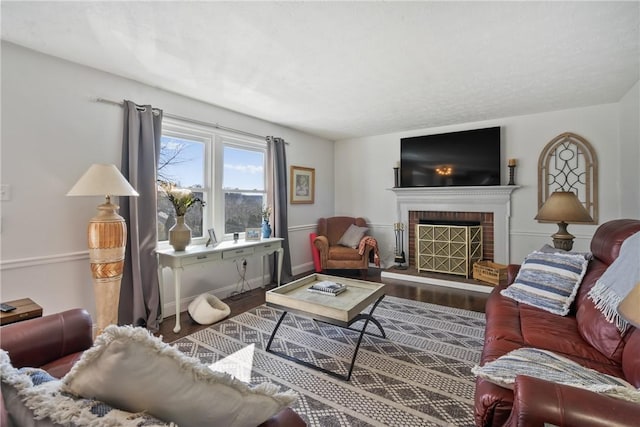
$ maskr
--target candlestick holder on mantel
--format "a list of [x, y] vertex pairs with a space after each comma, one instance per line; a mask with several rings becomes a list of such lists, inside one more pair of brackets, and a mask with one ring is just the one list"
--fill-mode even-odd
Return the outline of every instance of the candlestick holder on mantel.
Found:
[[517, 160], [515, 159], [510, 159], [508, 160], [509, 174], [509, 180], [508, 185], [515, 185], [515, 181], [514, 179], [515, 173], [515, 169], [517, 164]]

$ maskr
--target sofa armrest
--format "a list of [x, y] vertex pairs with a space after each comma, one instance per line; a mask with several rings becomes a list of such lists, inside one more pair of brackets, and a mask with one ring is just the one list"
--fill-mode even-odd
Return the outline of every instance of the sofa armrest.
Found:
[[294, 411], [290, 408], [286, 408], [281, 411], [272, 417], [268, 420], [258, 426], [259, 427], [304, 427], [307, 425], [301, 417]]
[[43, 367], [48, 364], [85, 350], [91, 347], [93, 343], [92, 321], [88, 312], [83, 309], [74, 309], [7, 325], [0, 328], [0, 347], [8, 353], [13, 366], [17, 368], [26, 367]]
[[617, 427], [636, 425], [640, 417], [640, 405], [631, 402], [581, 389], [526, 376], [517, 376], [514, 391], [514, 406], [510, 417], [506, 425], [514, 427], [542, 427], [546, 424], [558, 426]]
[[509, 264], [507, 267], [507, 284], [512, 284], [514, 281], [520, 269], [521, 265], [517, 264]]

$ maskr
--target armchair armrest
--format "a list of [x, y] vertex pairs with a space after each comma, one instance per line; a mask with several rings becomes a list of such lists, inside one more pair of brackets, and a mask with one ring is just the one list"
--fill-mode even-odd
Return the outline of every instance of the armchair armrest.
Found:
[[[66, 311], [7, 325], [0, 328], [0, 347], [7, 351], [14, 367], [41, 367], [47, 370], [47, 365], [57, 361], [82, 352], [92, 346], [93, 342], [92, 321], [88, 312], [83, 309], [74, 309]], [[56, 374], [50, 371], [51, 375], [56, 376]]]
[[545, 423], [557, 426], [604, 427], [618, 427], [636, 425], [640, 417], [640, 405], [620, 399], [592, 392], [584, 389], [568, 386], [526, 376], [517, 376], [514, 391], [514, 403], [511, 416], [505, 425], [515, 427], [543, 427]]
[[314, 240], [314, 245], [318, 250], [320, 255], [321, 265], [323, 268], [327, 263], [329, 248], [329, 242], [327, 237], [323, 235], [318, 235]]

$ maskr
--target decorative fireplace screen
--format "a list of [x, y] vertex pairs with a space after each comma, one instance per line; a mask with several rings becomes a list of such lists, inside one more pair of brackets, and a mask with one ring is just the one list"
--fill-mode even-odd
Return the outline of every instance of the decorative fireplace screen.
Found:
[[460, 275], [468, 278], [472, 275], [473, 263], [482, 259], [482, 226], [478, 225], [473, 226], [418, 224], [416, 228], [416, 267], [418, 271], [428, 271]]

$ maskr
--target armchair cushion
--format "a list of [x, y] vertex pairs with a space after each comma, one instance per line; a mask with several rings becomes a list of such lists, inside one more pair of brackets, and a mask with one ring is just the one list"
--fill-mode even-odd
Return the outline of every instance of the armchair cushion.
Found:
[[349, 227], [341, 237], [338, 242], [338, 244], [344, 246], [352, 248], [357, 248], [361, 240], [369, 228], [365, 227], [359, 227], [352, 223]]

